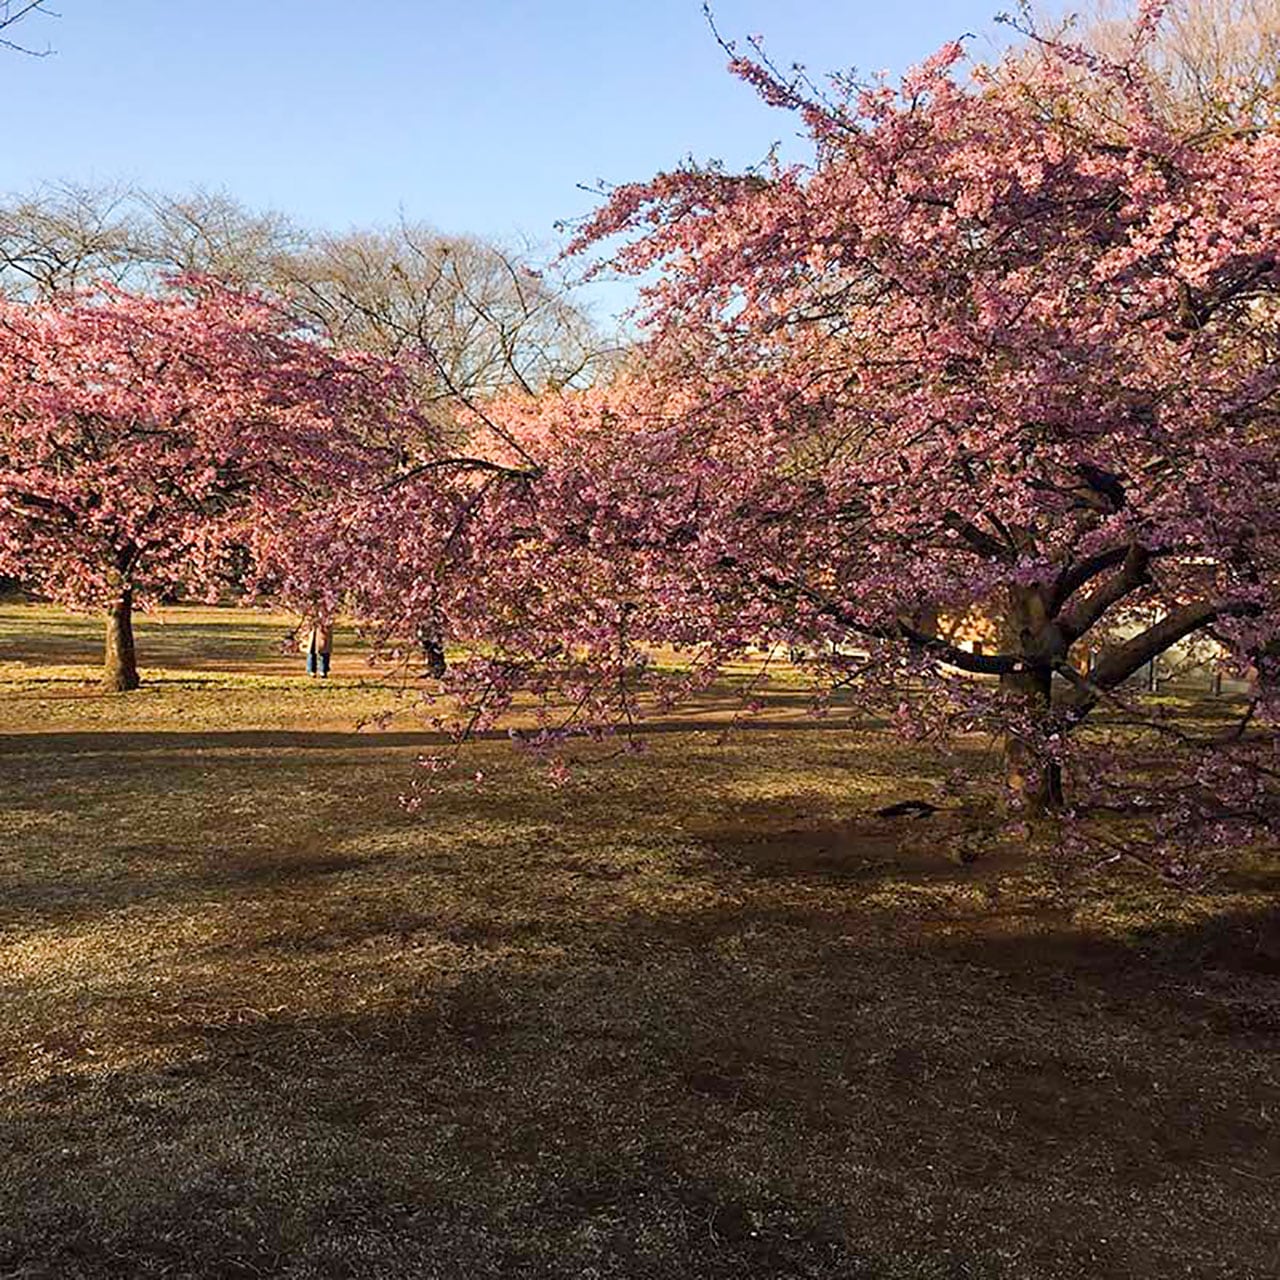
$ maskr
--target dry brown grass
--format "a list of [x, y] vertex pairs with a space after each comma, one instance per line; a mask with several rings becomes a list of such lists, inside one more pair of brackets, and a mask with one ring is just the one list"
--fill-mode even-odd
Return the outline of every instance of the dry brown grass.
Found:
[[309, 684], [276, 650], [280, 620], [184, 610], [140, 644], [163, 678], [137, 695], [102, 696], [83, 686], [97, 632], [54, 612], [12, 607], [0, 616], [0, 1277], [929, 1277], [1250, 1277], [1275, 1276], [1280, 945], [1274, 876], [1260, 869], [1191, 899], [1133, 880], [1069, 885], [1007, 851], [963, 867], [950, 854], [982, 827], [975, 812], [893, 824], [868, 816], [873, 807], [925, 792], [945, 763], [850, 729], [760, 725], [720, 746], [711, 731], [659, 734], [649, 756], [608, 767], [570, 791], [554, 792], [502, 743], [474, 749], [486, 787], [448, 791], [413, 818], [395, 804], [423, 742], [400, 723], [384, 734], [353, 734], [350, 725], [389, 697], [340, 638], [338, 680]]

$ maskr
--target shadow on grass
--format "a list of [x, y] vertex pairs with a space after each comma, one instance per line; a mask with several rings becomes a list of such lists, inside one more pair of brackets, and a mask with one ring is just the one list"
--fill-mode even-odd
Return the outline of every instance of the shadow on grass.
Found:
[[889, 824], [841, 816], [883, 787], [917, 785], [934, 770], [900, 748], [866, 748], [851, 773], [869, 786], [859, 797], [844, 790], [846, 746], [836, 735], [789, 736], [787, 761], [758, 738], [749, 757], [671, 738], [597, 789], [552, 796], [497, 747], [490, 790], [445, 796], [413, 822], [393, 802], [421, 735], [97, 733], [4, 738], [4, 816], [17, 835], [0, 867], [14, 922], [0, 937], [10, 968], [0, 1021], [0, 1276], [93, 1280], [128, 1276], [563, 1277], [1056, 1280], [1266, 1276], [1280, 1227], [1276, 989], [1270, 959], [1280, 908], [1205, 900], [1196, 920], [1160, 901], [1134, 926], [1098, 913], [1140, 893], [1128, 882], [1071, 898], [1019, 867], [949, 862], [947, 844], [975, 814]]
[[[119, 753], [232, 750], [259, 748], [302, 750], [356, 749], [408, 746], [452, 745], [454, 739], [447, 733], [426, 729], [414, 731], [353, 730], [349, 732], [259, 729], [192, 733], [176, 723], [173, 730], [131, 732], [90, 730], [49, 733], [0, 733], [0, 754], [115, 752]], [[679, 718], [642, 724], [639, 737], [664, 737], [683, 734], [735, 735], [755, 733], [851, 733], [849, 722], [777, 719], [761, 716], [745, 720], [730, 728], [724, 718]], [[513, 734], [505, 728], [474, 733], [471, 742], [510, 742]], [[873, 720], [854, 727], [854, 731], [877, 727]]]
[[[636, 918], [616, 923], [628, 964], [583, 955], [532, 964], [510, 954], [510, 936], [478, 937], [453, 968], [401, 979], [361, 1009], [241, 1010], [232, 995], [157, 1022], [152, 1038], [164, 1061], [117, 1072], [62, 1076], [7, 1096], [0, 1216], [0, 1274], [113, 1277], [117, 1275], [831, 1277], [1265, 1276], [1280, 1218], [1269, 1180], [1280, 1171], [1267, 1117], [1276, 1100], [1273, 1045], [1207, 1024], [1194, 997], [1169, 989], [1169, 966], [1062, 944], [1053, 985], [1039, 980], [1042, 940], [899, 948], [835, 939], [809, 917], [724, 908], [690, 919]], [[1174, 950], [1197, 955], [1203, 940], [1188, 928]]]
[[[177, 670], [212, 667], [243, 672], [247, 666], [300, 661], [293, 653], [282, 650], [283, 630], [275, 636], [261, 625], [220, 623], [216, 626], [196, 624], [149, 623], [145, 620], [135, 626], [140, 660], [144, 666], [163, 666]], [[37, 666], [67, 663], [90, 666], [102, 662], [102, 623], [77, 620], [63, 626], [46, 623], [26, 630], [0, 628], [5, 660]]]

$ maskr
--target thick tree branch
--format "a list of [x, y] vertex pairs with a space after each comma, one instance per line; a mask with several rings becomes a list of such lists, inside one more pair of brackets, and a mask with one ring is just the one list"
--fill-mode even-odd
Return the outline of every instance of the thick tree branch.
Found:
[[1056, 617], [1074, 593], [1101, 574], [1124, 563], [1130, 549], [1128, 545], [1110, 549], [1069, 565], [1061, 572], [1051, 591], [1048, 603], [1048, 612], [1051, 617]]
[[936, 636], [921, 633], [904, 621], [899, 621], [894, 630], [885, 629], [878, 634], [887, 639], [902, 638], [916, 648], [949, 665], [973, 674], [1005, 675], [1027, 670], [1028, 662], [1020, 656], [996, 654], [978, 654], [964, 650]]
[[1220, 617], [1256, 612], [1257, 605], [1242, 603], [1202, 602], [1177, 609], [1139, 635], [1104, 652], [1095, 666], [1091, 678], [1091, 683], [1103, 690], [1114, 688], [1179, 641], [1204, 628]]
[[975, 524], [954, 512], [948, 511], [943, 518], [943, 526], [958, 534], [964, 541], [968, 547], [980, 555], [1006, 562], [1012, 562], [1016, 557], [1016, 550], [998, 538], [984, 531]]
[[1149, 558], [1145, 550], [1133, 543], [1128, 550], [1120, 570], [1058, 620], [1059, 629], [1068, 644], [1085, 634], [1102, 618], [1106, 611], [1149, 581], [1147, 570]]
[[384, 490], [395, 488], [420, 475], [446, 469], [480, 472], [522, 480], [534, 480], [543, 473], [540, 467], [523, 468], [511, 467], [484, 459], [458, 456], [432, 460], [419, 464], [396, 476], [382, 486]]
[[1026, 659], [1010, 655], [978, 654], [964, 650], [936, 636], [921, 632], [901, 618], [891, 625], [868, 624], [850, 614], [835, 602], [807, 587], [766, 576], [759, 581], [774, 593], [792, 601], [802, 599], [814, 607], [819, 615], [832, 619], [852, 633], [869, 638], [890, 641], [905, 641], [913, 647], [942, 662], [973, 674], [1005, 675], [1026, 669]]

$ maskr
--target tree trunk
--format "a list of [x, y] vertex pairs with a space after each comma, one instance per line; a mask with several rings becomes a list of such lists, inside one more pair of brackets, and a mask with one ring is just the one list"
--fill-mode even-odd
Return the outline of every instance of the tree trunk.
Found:
[[[1021, 652], [1026, 660], [1025, 670], [1001, 676], [1001, 687], [1025, 704], [1033, 721], [1046, 721], [1052, 712], [1052, 658], [1056, 653], [1054, 636], [1046, 616], [1043, 596], [1037, 588], [1013, 588], [1010, 611], [1005, 620], [1006, 651]], [[1009, 810], [1031, 818], [1042, 817], [1062, 809], [1065, 803], [1061, 765], [1044, 754], [1044, 749], [1013, 734], [1006, 734], [1005, 741], [1006, 798]]]
[[132, 624], [132, 592], [126, 587], [119, 600], [110, 608], [106, 622], [104, 667], [102, 682], [105, 691], [120, 692], [138, 689], [140, 682], [136, 661], [136, 655]]
[[[1012, 734], [1007, 734], [1004, 745], [1007, 800], [1010, 809], [1029, 817], [1040, 817], [1062, 809], [1065, 803], [1061, 765], [1045, 756], [1036, 746]], [[1051, 708], [1051, 672], [1046, 669], [1035, 669], [1002, 677], [1001, 682], [1004, 687], [1026, 702], [1036, 716], [1047, 716]]]

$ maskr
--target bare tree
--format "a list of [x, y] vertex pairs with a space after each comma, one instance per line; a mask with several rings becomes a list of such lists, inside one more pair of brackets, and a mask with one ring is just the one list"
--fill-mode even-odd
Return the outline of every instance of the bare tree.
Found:
[[511, 389], [535, 392], [583, 383], [597, 376], [617, 351], [602, 341], [586, 313], [572, 301], [567, 284], [531, 257], [472, 237], [445, 236], [425, 225], [403, 222], [392, 228], [333, 234], [305, 229], [280, 213], [251, 211], [224, 192], [198, 190], [180, 197], [151, 194], [126, 186], [61, 183], [0, 203], [0, 295], [39, 300], [104, 281], [142, 290], [158, 287], [166, 278], [196, 272], [256, 289], [274, 297], [334, 345], [362, 348], [400, 359], [416, 378], [424, 404], [442, 406]]
[[24, 20], [38, 14], [53, 16], [43, 0], [0, 0], [0, 47], [13, 51], [42, 57], [47, 51], [35, 50], [13, 40], [5, 34], [16, 27]]
[[87, 288], [103, 280], [137, 289], [153, 288], [169, 276], [192, 272], [210, 276], [267, 289], [278, 277], [280, 260], [306, 250], [309, 237], [281, 214], [251, 212], [224, 193], [199, 190], [182, 197], [156, 196], [119, 183], [85, 184], [65, 182], [47, 184], [0, 205], [0, 293], [16, 298], [48, 298], [64, 291]]
[[532, 392], [572, 384], [588, 378], [605, 353], [586, 315], [568, 299], [566, 289], [522, 256], [471, 237], [444, 236], [421, 224], [401, 223], [397, 228], [317, 237], [308, 251], [281, 263], [285, 275], [276, 286], [337, 343], [363, 347], [419, 362], [422, 382], [432, 398], [491, 394], [509, 386]]
[[61, 292], [87, 287], [103, 279], [126, 284], [139, 270], [144, 253], [141, 222], [132, 192], [119, 184], [47, 184], [0, 207], [0, 293], [17, 298], [47, 299]]
[[271, 289], [284, 273], [282, 263], [306, 252], [313, 236], [285, 215], [275, 211], [255, 212], [224, 192], [199, 189], [180, 197], [141, 193], [136, 197], [145, 226], [141, 255], [156, 272], [206, 274], [231, 282]]
[[[1189, 131], [1262, 126], [1275, 122], [1280, 105], [1277, 88], [1280, 77], [1280, 0], [1170, 0], [1151, 40], [1142, 47], [1142, 60], [1152, 69], [1163, 100], [1158, 104], [1172, 118], [1182, 120]], [[1137, 12], [1134, 0], [1090, 0], [1082, 10], [1057, 23], [1040, 21], [1033, 24], [1041, 30], [1054, 31], [1115, 62], [1123, 63], [1131, 57]]]

